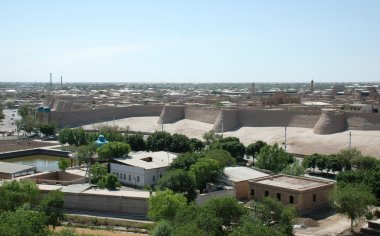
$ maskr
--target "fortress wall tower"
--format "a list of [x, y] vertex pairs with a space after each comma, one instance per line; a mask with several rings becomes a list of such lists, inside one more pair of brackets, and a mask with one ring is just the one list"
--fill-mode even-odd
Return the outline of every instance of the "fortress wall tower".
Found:
[[323, 110], [322, 114], [314, 127], [314, 133], [319, 134], [331, 134], [339, 132], [346, 130], [346, 122], [345, 118], [344, 113], [333, 110], [329, 109], [331, 110], [325, 109], [327, 110]]
[[239, 114], [237, 109], [221, 109], [219, 113], [216, 120], [215, 121], [213, 128], [216, 132], [229, 131], [233, 130], [239, 127], [240, 126], [239, 121], [239, 117], [238, 119]]
[[173, 106], [167, 105], [165, 106], [164, 106], [160, 115], [160, 117], [158, 121], [158, 124], [161, 124], [174, 123], [180, 120], [185, 118], [185, 107], [183, 106]]

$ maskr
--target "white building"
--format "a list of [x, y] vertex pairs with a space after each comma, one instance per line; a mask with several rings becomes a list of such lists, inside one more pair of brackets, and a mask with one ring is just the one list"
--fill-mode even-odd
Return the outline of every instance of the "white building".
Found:
[[162, 151], [157, 152], [140, 152], [130, 153], [127, 157], [117, 158], [113, 158], [110, 164], [110, 172], [114, 174], [118, 177], [119, 181], [125, 184], [138, 186], [153, 185], [158, 181], [169, 168], [170, 164], [177, 156], [176, 154], [168, 152]]

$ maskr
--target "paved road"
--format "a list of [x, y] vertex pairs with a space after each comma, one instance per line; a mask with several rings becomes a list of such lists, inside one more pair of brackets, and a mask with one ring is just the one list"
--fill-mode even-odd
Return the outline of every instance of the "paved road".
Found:
[[21, 117], [18, 115], [17, 110], [5, 109], [3, 111], [5, 117], [0, 123], [0, 131], [9, 131], [16, 130], [16, 122], [17, 120], [21, 120]]

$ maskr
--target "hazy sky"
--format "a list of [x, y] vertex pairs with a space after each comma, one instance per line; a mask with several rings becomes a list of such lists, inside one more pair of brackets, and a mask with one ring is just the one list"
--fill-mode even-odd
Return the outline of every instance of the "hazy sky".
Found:
[[36, 82], [49, 81], [49, 73], [52, 72], [54, 82], [58, 82], [61, 74], [66, 82], [284, 82], [306, 82], [312, 79], [318, 82], [349, 81], [380, 81], [380, 0], [301, 0], [297, 1], [285, 0], [240, 1], [236, 0], [165, 1], [155, 0], [116, 1], [74, 0], [54, 1], [24, 0], [1, 0], [0, 5], [0, 81], [21, 81]]

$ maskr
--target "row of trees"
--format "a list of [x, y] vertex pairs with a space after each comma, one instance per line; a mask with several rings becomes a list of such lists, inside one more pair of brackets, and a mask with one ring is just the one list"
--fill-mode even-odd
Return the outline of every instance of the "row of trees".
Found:
[[239, 203], [236, 199], [227, 197], [217, 198], [210, 199], [200, 206], [193, 204], [187, 204], [186, 199], [183, 195], [167, 190], [164, 191], [160, 191], [150, 198], [149, 203], [149, 218], [158, 222], [152, 233], [153, 236], [190, 235], [212, 236], [215, 235], [230, 235], [234, 236], [243, 235], [277, 235], [281, 236], [289, 235], [293, 235], [293, 226], [295, 218], [295, 212], [293, 208], [289, 206], [285, 206], [280, 202], [275, 199], [269, 198], [264, 198], [260, 203], [256, 202], [251, 205], [251, 209], [255, 209], [254, 211], [250, 210]]

